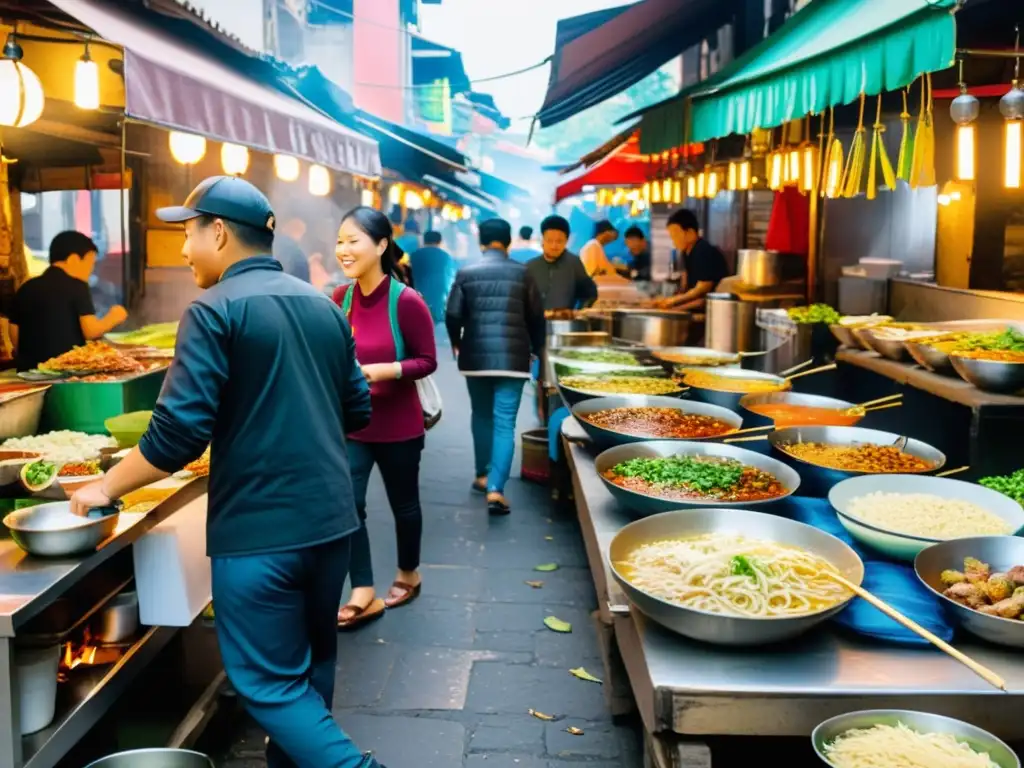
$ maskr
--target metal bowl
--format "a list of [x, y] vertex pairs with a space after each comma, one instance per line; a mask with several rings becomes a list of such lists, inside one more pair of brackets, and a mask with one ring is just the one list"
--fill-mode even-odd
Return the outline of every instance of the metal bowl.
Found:
[[950, 478], [943, 478], [919, 474], [886, 474], [882, 475], [864, 475], [847, 479], [836, 484], [828, 493], [829, 502], [837, 512], [840, 522], [856, 540], [894, 559], [912, 561], [920, 551], [943, 540], [898, 532], [880, 525], [863, 521], [852, 515], [848, 510], [853, 499], [875, 492], [915, 494], [926, 494], [969, 502], [983, 508], [1005, 520], [1014, 534], [1024, 527], [1024, 508], [1011, 498], [982, 486]]
[[943, 571], [949, 569], [962, 570], [964, 558], [973, 557], [991, 565], [993, 572], [1003, 572], [1016, 565], [1024, 565], [1024, 539], [1016, 536], [982, 536], [952, 540], [935, 544], [922, 550], [914, 560], [915, 571], [919, 580], [936, 594], [949, 617], [968, 632], [992, 643], [1015, 648], [1024, 648], [1024, 620], [1003, 618], [978, 612], [945, 596], [940, 576]]
[[814, 527], [777, 516], [740, 509], [702, 509], [668, 512], [630, 523], [622, 528], [609, 545], [609, 560], [612, 573], [633, 605], [652, 620], [681, 635], [717, 645], [738, 646], [764, 645], [790, 639], [803, 633], [842, 610], [852, 597], [825, 611], [797, 617], [747, 618], [713, 613], [685, 607], [654, 596], [634, 586], [620, 573], [617, 564], [639, 545], [658, 540], [694, 537], [714, 533], [735, 533], [749, 537], [799, 547], [829, 561], [851, 582], [860, 585], [864, 575], [864, 566], [856, 552], [840, 540]]
[[[739, 354], [715, 350], [702, 347], [665, 347], [654, 349], [651, 353], [654, 358], [671, 366], [678, 366], [686, 368], [705, 367], [720, 367], [738, 364], [741, 358]], [[668, 355], [679, 355], [686, 356], [700, 362], [680, 362], [671, 360]]]
[[615, 395], [590, 399], [576, 404], [572, 409], [572, 413], [595, 445], [604, 448], [653, 440], [675, 443], [713, 439], [717, 438], [655, 438], [630, 435], [602, 428], [587, 421], [582, 417], [588, 414], [607, 409], [653, 407], [674, 409], [687, 413], [708, 416], [729, 424], [731, 431], [738, 430], [742, 424], [742, 418], [736, 413], [710, 404], [690, 401], [668, 396], [640, 395]]
[[[774, 426], [774, 420], [751, 410], [750, 406], [777, 403], [826, 409], [843, 410], [855, 408], [855, 404], [843, 400], [822, 396], [785, 391], [781, 392], [746, 394], [739, 400], [739, 411], [743, 418], [743, 422], [747, 427], [760, 426]], [[853, 423], [860, 420], [864, 415], [859, 415]]]
[[886, 358], [898, 362], [905, 362], [909, 357], [904, 340], [886, 337], [880, 329], [867, 328], [859, 329], [860, 337], [873, 351]]
[[46, 557], [61, 557], [94, 551], [99, 544], [111, 536], [116, 528], [119, 516], [115, 513], [85, 518], [71, 514], [69, 502], [56, 502], [13, 511], [3, 519], [4, 525], [8, 528], [15, 543], [28, 553]]
[[559, 332], [554, 335], [554, 345], [559, 348], [593, 347], [608, 346], [611, 342], [611, 334], [603, 332], [586, 330], [584, 331], [577, 331]]
[[904, 345], [908, 353], [914, 361], [926, 369], [936, 373], [949, 373], [954, 370], [948, 354], [930, 344], [926, 344], [914, 341], [905, 341]]
[[[697, 401], [708, 403], [736, 412], [740, 411], [740, 401], [744, 396], [756, 393], [738, 392], [731, 392], [701, 387], [690, 386], [690, 397]], [[784, 378], [773, 374], [743, 369], [726, 368], [713, 370], [713, 375], [731, 378], [767, 380], [777, 382], [780, 387], [779, 391], [790, 390], [791, 384]], [[703, 369], [696, 368], [696, 372], [703, 372]], [[684, 386], [686, 384], [684, 375]]]
[[206, 756], [200, 753], [186, 750], [165, 748], [154, 748], [122, 752], [107, 756], [91, 764], [86, 768], [215, 768], [213, 762]]
[[[799, 442], [813, 442], [844, 446], [862, 444], [891, 445], [901, 438], [899, 434], [859, 427], [790, 427], [775, 430], [767, 435], [773, 450], [782, 461], [795, 468], [800, 475], [802, 495], [825, 497], [834, 485], [848, 478], [866, 476], [871, 473], [835, 469], [809, 462], [791, 455], [781, 448], [785, 444]], [[919, 440], [909, 438], [903, 451], [929, 462], [932, 466], [920, 474], [937, 471], [945, 465], [946, 457], [941, 451]]]
[[[659, 371], [663, 370], [661, 365], [643, 365], [635, 355], [640, 354], [647, 354], [647, 349], [619, 346], [598, 346], [594, 347], [576, 347], [568, 348], [556, 347], [549, 349], [547, 353], [548, 361], [553, 365], [560, 365], [589, 373], [598, 373], [624, 370], [633, 371]], [[625, 364], [598, 362], [574, 359], [561, 356], [560, 352], [572, 349], [573, 352], [605, 352], [612, 351], [625, 352], [634, 356], [635, 364]]]
[[[595, 467], [604, 484], [619, 503], [634, 513], [644, 516], [680, 509], [758, 507], [774, 504], [793, 494], [800, 487], [800, 478], [796, 471], [782, 462], [760, 453], [731, 444], [708, 442], [650, 441], [617, 446], [601, 453], [595, 460]], [[697, 500], [690, 502], [653, 496], [621, 487], [604, 477], [604, 473], [622, 462], [637, 458], [666, 458], [673, 456], [707, 456], [733, 459], [774, 475], [788, 492], [776, 498], [759, 501], [735, 502], [717, 502], [705, 500]]]
[[983, 360], [964, 357], [954, 354], [949, 356], [952, 366], [963, 379], [977, 388], [986, 391], [998, 393], [1013, 394], [1024, 389], [1024, 363]]
[[1009, 746], [989, 732], [968, 723], [948, 717], [927, 713], [905, 710], [863, 710], [842, 714], [824, 721], [815, 728], [810, 737], [817, 756], [827, 765], [832, 765], [825, 756], [825, 747], [841, 735], [853, 729], [864, 729], [879, 725], [895, 726], [900, 723], [921, 733], [948, 733], [977, 751], [986, 752], [998, 768], [1021, 768], [1021, 763]]
[[[557, 386], [562, 399], [567, 408], [571, 408], [582, 401], [598, 398], [622, 396], [637, 396], [681, 398], [687, 391], [680, 384], [675, 391], [661, 395], [645, 395], [638, 393], [621, 393], [593, 392], [566, 386], [559, 379]], [[671, 382], [671, 379], [653, 373], [651, 378], [663, 378], [667, 382]], [[589, 374], [601, 379], [603, 374]]]
[[851, 328], [842, 325], [838, 323], [829, 324], [829, 329], [838, 342], [846, 347], [856, 348], [861, 346], [854, 336]]

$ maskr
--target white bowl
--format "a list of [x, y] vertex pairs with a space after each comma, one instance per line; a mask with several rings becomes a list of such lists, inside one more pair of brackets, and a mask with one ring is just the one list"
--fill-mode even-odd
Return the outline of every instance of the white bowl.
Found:
[[[985, 509], [1006, 521], [1012, 534], [1018, 533], [1024, 526], [1024, 507], [1005, 495], [982, 486], [960, 480], [924, 475], [900, 474], [854, 476], [838, 483], [829, 491], [829, 501], [838, 514], [840, 522], [855, 540], [894, 559], [912, 562], [921, 550], [945, 540], [902, 533], [857, 519], [847, 512], [852, 499], [875, 493], [927, 494], [969, 502]], [[978, 533], [971, 536], [986, 535]]]

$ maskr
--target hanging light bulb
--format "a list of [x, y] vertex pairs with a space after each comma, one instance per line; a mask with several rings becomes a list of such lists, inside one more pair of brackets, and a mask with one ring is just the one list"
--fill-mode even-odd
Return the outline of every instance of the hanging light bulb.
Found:
[[651, 202], [656, 203], [662, 202], [662, 198], [661, 194], [662, 190], [662, 186], [660, 182], [656, 181], [651, 184]]
[[701, 172], [697, 177], [697, 184], [696, 197], [703, 198], [707, 195], [706, 188], [707, 179], [705, 173]]
[[[331, 178], [329, 170], [325, 167], [317, 164], [312, 164], [309, 169], [308, 182], [308, 190], [311, 195], [321, 197], [329, 195], [331, 190]], [[420, 207], [422, 207], [422, 200], [420, 200]]]
[[294, 182], [299, 178], [300, 172], [300, 165], [298, 159], [292, 156], [280, 154], [275, 154], [273, 161], [276, 175], [280, 180], [288, 182]]
[[74, 104], [81, 109], [94, 110], [99, 108], [100, 103], [99, 90], [99, 77], [97, 63], [91, 58], [88, 43], [86, 43], [84, 53], [76, 64], [74, 83]]
[[768, 185], [771, 190], [780, 190], [783, 186], [784, 158], [782, 151], [776, 151], [769, 155], [768, 159], [769, 169], [768, 174], [769, 180]]
[[682, 183], [678, 180], [673, 180], [672, 198], [672, 202], [677, 205], [682, 202]]
[[[1022, 136], [1024, 122], [1024, 92], [1019, 83], [1020, 58], [1018, 54], [1015, 61], [1014, 77], [1009, 91], [1000, 99], [999, 108], [1005, 120], [1004, 133], [1004, 187], [1018, 190], [1021, 186]], [[1017, 28], [1015, 51], [1019, 51], [1020, 36]]]
[[389, 188], [389, 203], [392, 205], [398, 205], [401, 199], [401, 191], [402, 185], [394, 185]]
[[817, 149], [813, 144], [807, 143], [803, 147], [800, 153], [802, 164], [800, 180], [800, 188], [802, 192], [807, 193], [813, 192], [818, 175], [817, 172]]
[[42, 86], [36, 74], [28, 67], [21, 62], [23, 51], [16, 41], [15, 34], [9, 34], [0, 59], [0, 126], [23, 127], [36, 121], [41, 115], [45, 100]]
[[649, 182], [645, 182], [642, 188], [642, 197], [645, 201], [649, 202], [651, 198], [651, 185]]
[[957, 127], [955, 131], [955, 177], [961, 181], [974, 181], [976, 174], [976, 133], [974, 123], [980, 114], [980, 103], [976, 97], [968, 93], [963, 76], [963, 58], [958, 56], [958, 77], [960, 93], [950, 104], [950, 114]]
[[375, 198], [373, 190], [365, 188], [361, 190], [360, 197], [360, 204], [365, 207], [374, 207]]
[[195, 165], [206, 155], [207, 143], [205, 137], [193, 134], [173, 131], [169, 135], [169, 146], [171, 154], [175, 161], [183, 165]]
[[717, 196], [719, 190], [718, 185], [718, 173], [712, 169], [708, 169], [705, 171], [706, 177], [706, 197], [713, 198]]
[[221, 162], [222, 168], [225, 174], [235, 176], [240, 176], [244, 174], [248, 168], [250, 160], [249, 157], [249, 151], [245, 146], [229, 143], [223, 143], [221, 149]]
[[738, 182], [739, 172], [738, 168], [739, 164], [735, 162], [730, 162], [727, 169], [726, 188], [730, 191], [734, 191], [738, 189]]
[[686, 180], [686, 194], [688, 198], [695, 198], [697, 193], [696, 180], [694, 176], [689, 176]]
[[671, 199], [672, 191], [672, 180], [667, 178], [662, 182], [662, 200], [667, 203]]
[[750, 161], [746, 160], [739, 165], [739, 170], [738, 189], [745, 191], [751, 189], [751, 166]]
[[786, 154], [786, 163], [785, 180], [787, 184], [800, 186], [801, 177], [801, 154], [799, 150], [793, 149]]
[[842, 175], [842, 163], [843, 161], [841, 153], [830, 153], [825, 179], [825, 194], [827, 198], [834, 199], [838, 196]]

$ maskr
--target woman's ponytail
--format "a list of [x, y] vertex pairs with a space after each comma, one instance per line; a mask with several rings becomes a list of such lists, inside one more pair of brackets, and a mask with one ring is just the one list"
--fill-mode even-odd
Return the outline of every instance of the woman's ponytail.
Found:
[[403, 249], [397, 245], [392, 235], [388, 240], [388, 245], [381, 257], [381, 268], [385, 275], [391, 276], [401, 280], [402, 275], [399, 265], [405, 255]]

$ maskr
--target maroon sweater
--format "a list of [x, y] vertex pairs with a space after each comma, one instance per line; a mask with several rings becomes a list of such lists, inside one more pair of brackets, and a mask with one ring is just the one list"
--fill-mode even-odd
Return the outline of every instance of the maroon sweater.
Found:
[[[398, 442], [420, 437], [425, 433], [422, 409], [414, 381], [431, 375], [437, 368], [434, 327], [429, 310], [419, 294], [407, 287], [398, 301], [397, 313], [399, 329], [404, 341], [406, 358], [402, 361], [402, 375], [400, 379], [374, 383], [370, 386], [372, 414], [369, 426], [348, 438], [364, 442]], [[396, 351], [388, 315], [389, 276], [368, 295], [364, 296], [356, 285], [338, 287], [333, 294], [334, 301], [341, 307], [346, 291], [355, 290], [349, 319], [355, 341], [357, 358], [361, 365], [396, 362]]]

